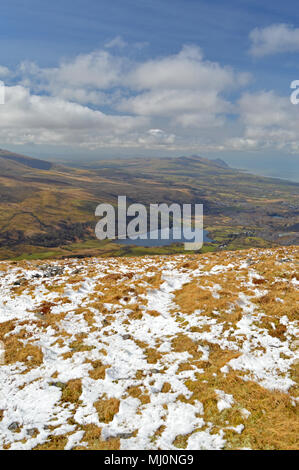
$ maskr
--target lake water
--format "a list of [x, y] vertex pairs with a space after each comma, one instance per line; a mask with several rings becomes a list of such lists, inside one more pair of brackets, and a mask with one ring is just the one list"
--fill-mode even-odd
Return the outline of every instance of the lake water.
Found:
[[[145, 235], [147, 235], [147, 239], [119, 239], [114, 241], [118, 244], [121, 244], [134, 246], [151, 247], [166, 246], [170, 245], [174, 243], [190, 243], [194, 242], [194, 239], [189, 240], [184, 238], [183, 234], [176, 230], [170, 229], [169, 238], [165, 239], [162, 238], [162, 229], [155, 232], [149, 232]], [[205, 229], [203, 232], [203, 242], [212, 242], [212, 240], [208, 237], [208, 233]], [[151, 238], [152, 234], [158, 235], [156, 239]]]

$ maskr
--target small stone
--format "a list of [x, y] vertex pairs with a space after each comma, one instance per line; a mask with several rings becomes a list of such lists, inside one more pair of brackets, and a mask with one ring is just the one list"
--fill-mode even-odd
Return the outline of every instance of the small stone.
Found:
[[156, 369], [150, 369], [150, 371], [153, 375], [154, 374], [160, 373], [160, 370]]
[[134, 433], [132, 432], [128, 432], [130, 433], [119, 433], [115, 436], [118, 438], [123, 439], [129, 439], [133, 437], [134, 435]]
[[130, 334], [126, 334], [122, 336], [123, 340], [127, 340], [131, 339], [131, 335]]
[[19, 428], [19, 424], [18, 422], [14, 422], [12, 423], [8, 426], [8, 429], [11, 431], [15, 431]]
[[63, 267], [55, 266], [50, 266], [46, 265], [46, 266], [41, 267], [41, 272], [42, 270], [44, 274], [43, 277], [46, 278], [53, 277], [55, 276], [62, 275], [64, 271], [64, 269]]
[[20, 286], [24, 284], [27, 280], [26, 278], [22, 278], [20, 279], [16, 281], [15, 281], [13, 285], [16, 286]]
[[38, 432], [37, 428], [32, 428], [27, 430], [27, 434], [32, 437]]

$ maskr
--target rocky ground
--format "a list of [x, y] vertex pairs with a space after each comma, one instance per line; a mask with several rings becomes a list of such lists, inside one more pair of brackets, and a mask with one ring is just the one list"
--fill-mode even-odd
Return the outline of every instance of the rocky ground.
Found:
[[66, 260], [46, 264], [39, 262], [0, 262], [0, 361], [0, 447], [4, 449], [262, 449], [298, 449], [299, 425], [298, 421], [299, 303], [298, 246], [285, 248], [157, 257]]

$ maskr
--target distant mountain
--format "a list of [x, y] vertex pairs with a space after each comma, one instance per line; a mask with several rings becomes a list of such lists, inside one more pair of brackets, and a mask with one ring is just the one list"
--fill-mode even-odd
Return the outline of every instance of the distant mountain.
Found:
[[219, 166], [223, 168], [229, 168], [229, 165], [223, 160], [219, 158], [216, 159], [210, 160], [214, 163]]
[[189, 159], [187, 158], [199, 161], [206, 164], [207, 165], [216, 166], [214, 165], [224, 168], [230, 168], [228, 164], [223, 160], [219, 158], [215, 159], [208, 159], [197, 155], [193, 155], [190, 157], [181, 157], [187, 159]]
[[42, 160], [30, 157], [15, 153], [2, 149], [0, 149], [0, 158], [5, 160], [12, 161], [16, 162], [27, 167], [43, 170], [50, 170], [53, 166], [53, 164], [47, 161]]

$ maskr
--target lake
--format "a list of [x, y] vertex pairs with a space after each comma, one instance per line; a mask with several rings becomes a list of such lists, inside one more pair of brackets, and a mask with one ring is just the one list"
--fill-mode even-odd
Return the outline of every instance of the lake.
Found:
[[[114, 241], [118, 244], [131, 245], [135, 246], [150, 247], [166, 246], [170, 245], [174, 243], [191, 243], [195, 240], [189, 240], [184, 238], [183, 234], [178, 233], [181, 231], [170, 229], [169, 238], [166, 239], [162, 239], [162, 230], [158, 230], [154, 232], [149, 232], [145, 235], [147, 235], [147, 239], [118, 239]], [[208, 233], [205, 229], [203, 232], [203, 242], [212, 242], [213, 240], [209, 238]], [[159, 236], [155, 239], [150, 237], [154, 234]]]

